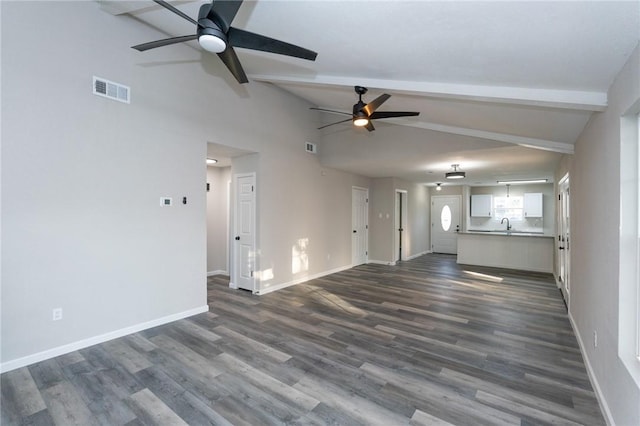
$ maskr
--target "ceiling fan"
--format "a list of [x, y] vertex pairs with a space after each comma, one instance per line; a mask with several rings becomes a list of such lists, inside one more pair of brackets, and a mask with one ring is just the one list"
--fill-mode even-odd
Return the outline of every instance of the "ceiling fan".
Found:
[[392, 96], [388, 94], [382, 94], [371, 102], [366, 105], [362, 100], [362, 95], [366, 94], [368, 89], [361, 86], [355, 86], [354, 88], [359, 97], [359, 101], [353, 105], [352, 114], [345, 113], [345, 112], [313, 107], [309, 109], [347, 115], [351, 115], [351, 118], [346, 119], [319, 127], [318, 129], [322, 129], [333, 125], [343, 123], [351, 120], [356, 127], [364, 127], [370, 132], [376, 129], [370, 120], [386, 118], [414, 116], [418, 116], [420, 112], [392, 111], [386, 111], [376, 112], [377, 109], [387, 100]]
[[197, 39], [201, 47], [210, 52], [217, 54], [239, 83], [247, 83], [248, 79], [235, 52], [234, 47], [263, 51], [315, 61], [317, 53], [307, 49], [262, 35], [231, 27], [231, 23], [238, 12], [243, 0], [212, 0], [211, 4], [204, 4], [200, 7], [197, 21], [165, 1], [161, 0], [153, 0], [154, 2], [196, 25], [196, 34], [169, 38], [137, 45], [132, 47], [140, 52], [155, 48]]

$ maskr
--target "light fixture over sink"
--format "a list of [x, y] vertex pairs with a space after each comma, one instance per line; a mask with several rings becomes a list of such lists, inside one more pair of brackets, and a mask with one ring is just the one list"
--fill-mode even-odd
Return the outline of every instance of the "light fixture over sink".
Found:
[[547, 183], [549, 179], [530, 179], [526, 180], [498, 180], [497, 183], [500, 184], [504, 184], [508, 185], [513, 184], [532, 184]]
[[459, 164], [452, 164], [453, 171], [447, 172], [445, 175], [446, 179], [462, 179], [466, 177], [466, 173], [464, 171], [460, 171], [458, 170]]

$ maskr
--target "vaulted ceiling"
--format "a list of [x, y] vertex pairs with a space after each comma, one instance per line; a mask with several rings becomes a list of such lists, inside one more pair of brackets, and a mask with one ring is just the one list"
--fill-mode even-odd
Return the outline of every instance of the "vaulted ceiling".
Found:
[[[357, 97], [352, 86], [359, 85], [370, 88], [363, 101], [370, 101], [384, 92], [393, 95], [379, 110], [420, 111], [419, 117], [373, 121], [377, 130], [370, 133], [347, 122], [318, 131], [321, 159], [325, 165], [373, 177], [393, 176], [417, 182], [432, 183], [443, 180], [443, 175], [455, 162], [468, 173], [468, 184], [489, 184], [500, 178], [551, 178], [561, 154], [572, 154], [576, 140], [592, 115], [607, 108], [607, 89], [640, 40], [640, 1], [529, 1], [525, 2], [399, 1], [259, 1], [244, 1], [232, 26], [293, 43], [318, 52], [316, 62], [242, 49], [236, 49], [251, 84], [272, 83], [320, 108], [349, 112]], [[195, 33], [194, 25], [150, 1], [98, 1], [106, 12], [133, 15], [132, 25], [150, 25], [158, 30], [157, 39]], [[196, 17], [201, 1], [170, 2], [191, 17]], [[152, 60], [170, 60], [171, 51], [161, 48], [142, 53]], [[317, 126], [341, 120], [345, 116], [317, 112]], [[202, 50], [194, 40], [184, 46], [199, 54]], [[131, 40], [132, 45], [152, 40]]]

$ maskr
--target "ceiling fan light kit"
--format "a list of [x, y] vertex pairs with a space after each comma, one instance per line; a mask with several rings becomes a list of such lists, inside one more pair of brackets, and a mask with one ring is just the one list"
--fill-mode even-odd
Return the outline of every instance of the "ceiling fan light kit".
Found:
[[204, 49], [212, 53], [221, 53], [226, 49], [227, 45], [225, 40], [221, 37], [215, 35], [209, 34], [202, 34], [198, 39], [200, 46]]
[[356, 126], [361, 127], [366, 126], [369, 122], [369, 120], [364, 111], [356, 111], [358, 112], [354, 112], [353, 119], [353, 124]]
[[448, 179], [462, 179], [466, 177], [466, 172], [458, 170], [459, 164], [453, 164], [452, 167], [454, 170], [445, 174], [445, 178]]

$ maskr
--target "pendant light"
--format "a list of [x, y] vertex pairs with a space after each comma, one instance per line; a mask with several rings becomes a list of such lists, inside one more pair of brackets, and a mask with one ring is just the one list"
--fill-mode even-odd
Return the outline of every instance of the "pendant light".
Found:
[[459, 164], [452, 164], [453, 171], [449, 172], [448, 171], [445, 175], [446, 179], [461, 179], [465, 178], [466, 174], [464, 171], [460, 171], [458, 170]]
[[436, 191], [440, 191], [442, 190], [441, 183], [436, 183], [437, 187], [436, 185]]

